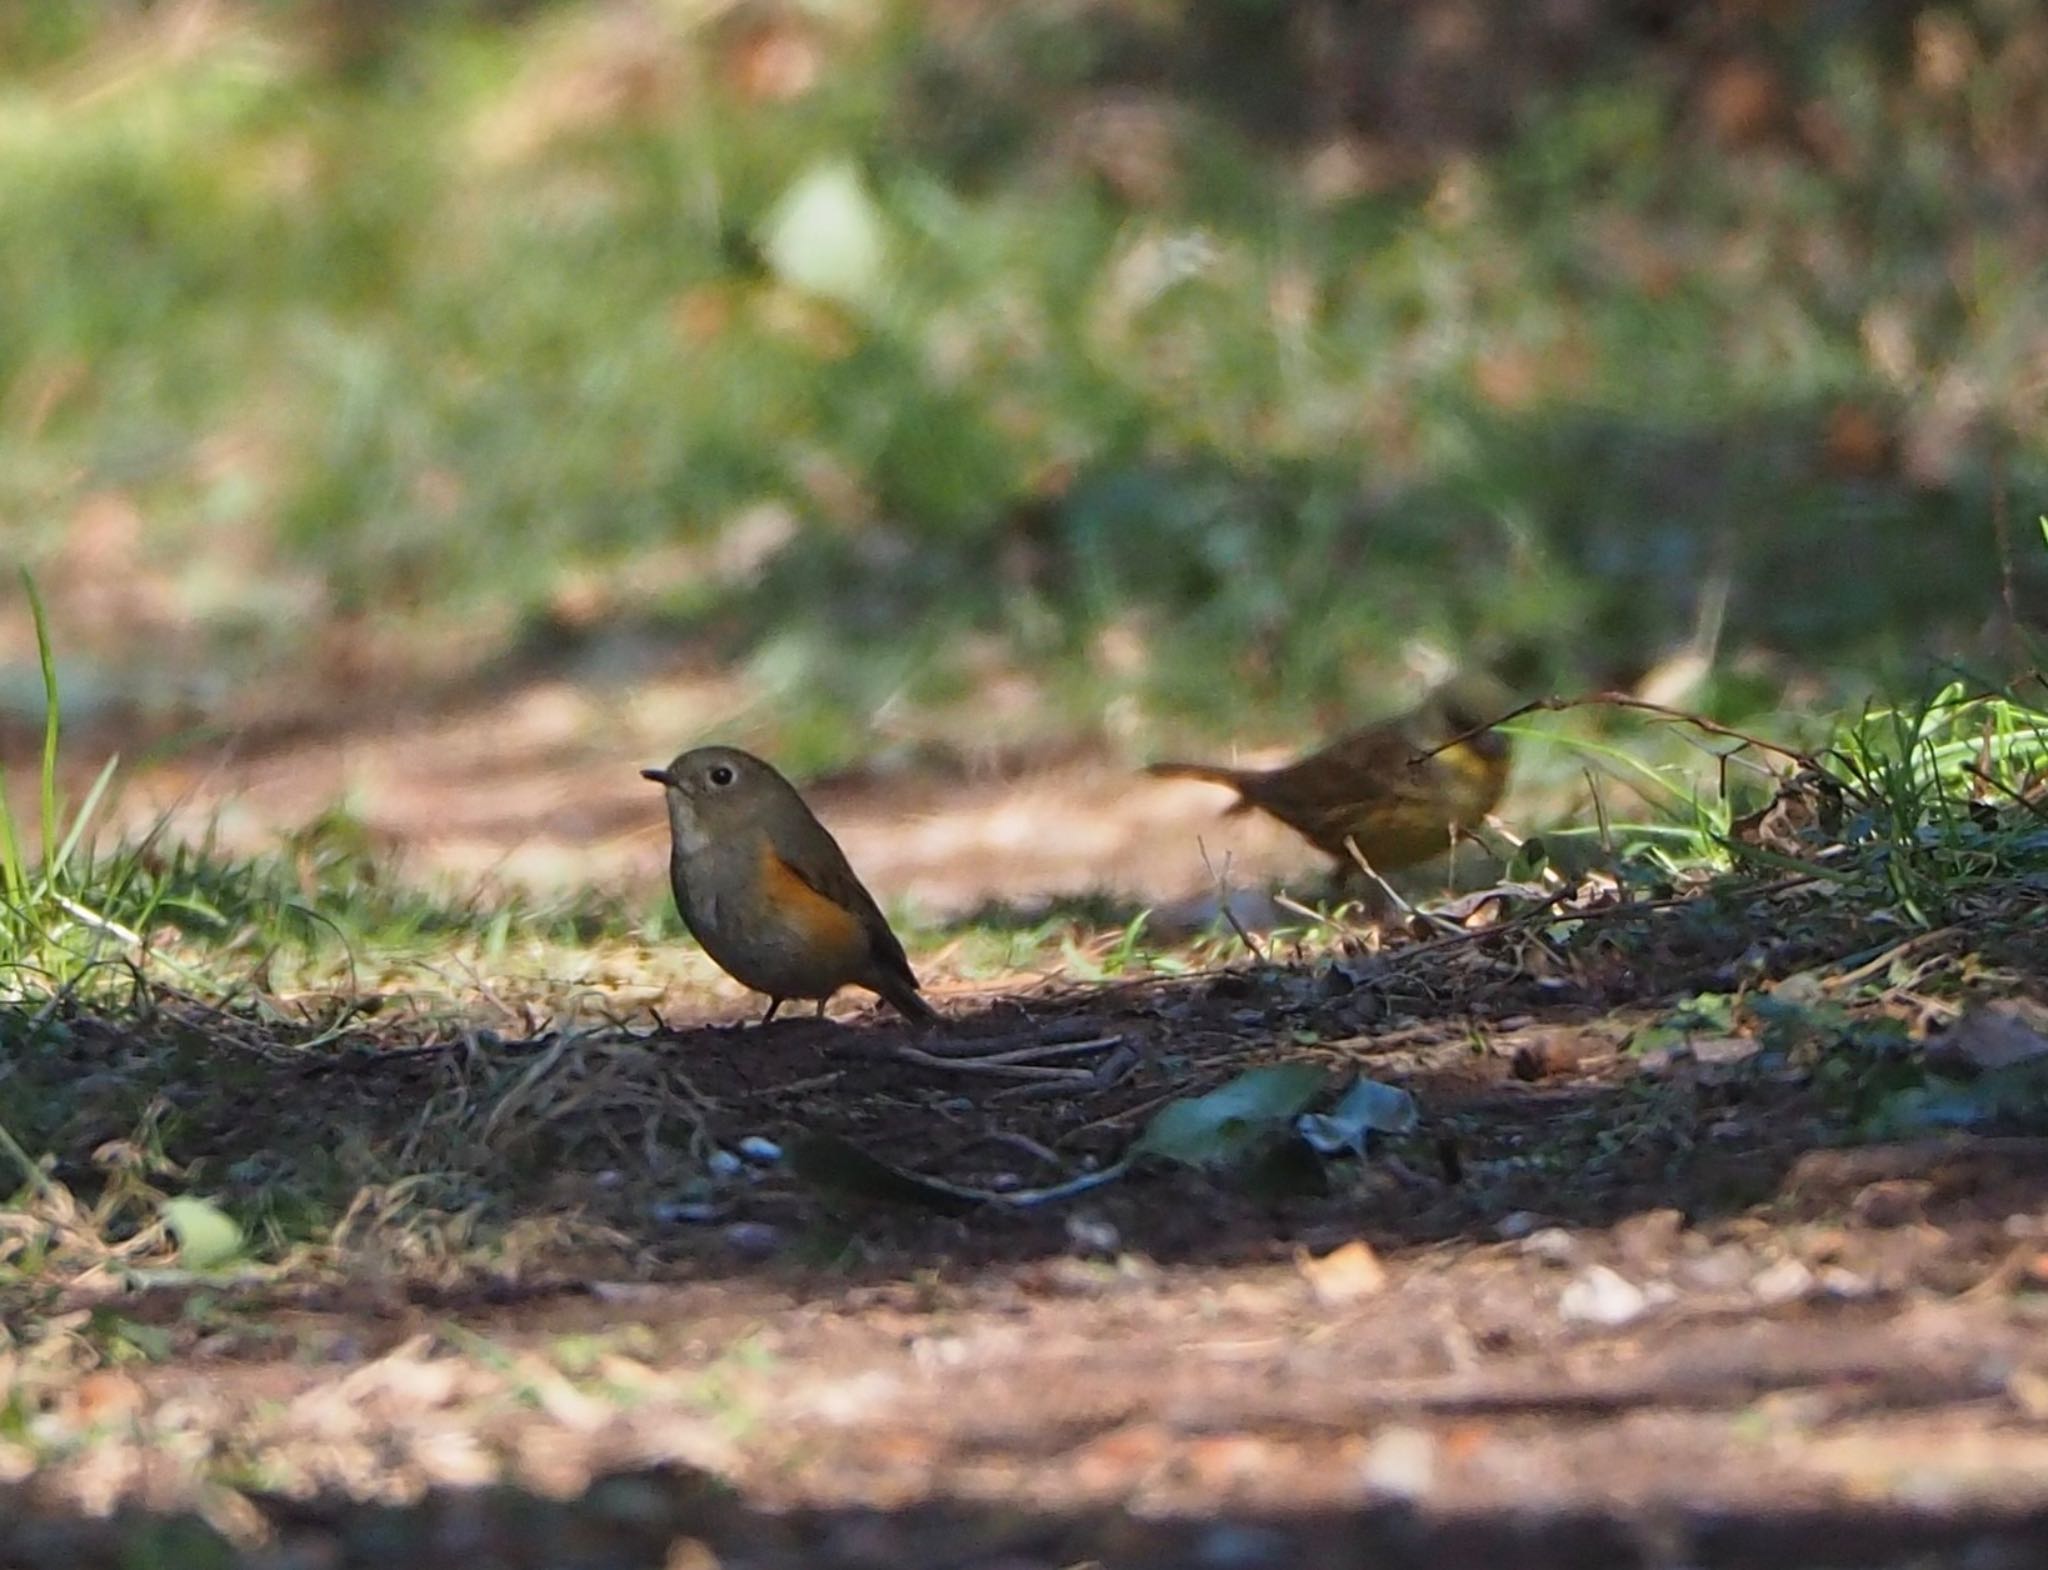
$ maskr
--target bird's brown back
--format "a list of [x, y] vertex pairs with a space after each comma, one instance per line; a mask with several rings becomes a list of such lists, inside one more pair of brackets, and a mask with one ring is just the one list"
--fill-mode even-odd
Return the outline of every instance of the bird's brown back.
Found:
[[1482, 732], [1416, 763], [1416, 755], [1488, 718], [1453, 710], [1419, 711], [1359, 729], [1290, 764], [1270, 770], [1235, 770], [1208, 765], [1172, 763], [1155, 765], [1147, 772], [1224, 784], [1240, 792], [1240, 804], [1268, 812], [1342, 864], [1352, 862], [1347, 839], [1380, 871], [1396, 870], [1446, 852], [1454, 835], [1477, 824], [1497, 803], [1505, 786], [1510, 761], [1508, 740], [1494, 731]]

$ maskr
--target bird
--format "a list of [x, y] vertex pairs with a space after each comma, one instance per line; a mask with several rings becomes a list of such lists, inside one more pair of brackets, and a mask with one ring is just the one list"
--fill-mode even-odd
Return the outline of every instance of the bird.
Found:
[[837, 843], [786, 778], [767, 762], [738, 748], [713, 745], [686, 750], [665, 767], [641, 769], [642, 777], [663, 786], [671, 835], [670, 881], [678, 911], [692, 936], [725, 973], [771, 1000], [760, 1023], [769, 1023], [787, 999], [813, 999], [821, 1017], [830, 998], [848, 984], [871, 990], [911, 1022], [928, 1026], [941, 1018], [924, 998], [901, 944]]
[[[1402, 715], [1355, 730], [1290, 764], [1262, 771], [1175, 760], [1151, 764], [1145, 772], [1158, 777], [1193, 779], [1229, 787], [1240, 796], [1225, 814], [1262, 810], [1302, 836], [1346, 871], [1356, 866], [1352, 847], [1378, 873], [1397, 871], [1445, 853], [1454, 837], [1479, 823], [1503, 795], [1511, 762], [1509, 739], [1497, 731], [1478, 728], [1500, 710], [1460, 689]], [[1419, 762], [1416, 756], [1452, 737], [1463, 737]]]

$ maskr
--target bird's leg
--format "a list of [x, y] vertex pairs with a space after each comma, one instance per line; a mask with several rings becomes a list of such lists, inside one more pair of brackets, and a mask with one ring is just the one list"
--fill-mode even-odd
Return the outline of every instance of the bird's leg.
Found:
[[822, 1019], [826, 1017], [826, 1012], [827, 998], [821, 998], [816, 1001], [816, 1011], [815, 1018]]
[[765, 1025], [772, 1021], [784, 1001], [782, 997], [772, 997], [765, 1013], [759, 1023]]

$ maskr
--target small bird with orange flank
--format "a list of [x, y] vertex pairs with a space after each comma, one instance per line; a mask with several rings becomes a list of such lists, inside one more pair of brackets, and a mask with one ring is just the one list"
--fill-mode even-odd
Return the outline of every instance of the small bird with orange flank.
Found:
[[788, 780], [764, 760], [736, 748], [708, 746], [685, 751], [664, 768], [643, 768], [642, 777], [663, 786], [672, 840], [670, 877], [677, 908], [686, 926], [710, 958], [731, 977], [770, 998], [764, 1025], [789, 998], [814, 1000], [822, 1017], [827, 1000], [849, 984], [873, 991], [913, 1023], [927, 1024], [940, 1017], [924, 998], [902, 947], [840, 848]]
[[[1497, 731], [1477, 729], [1500, 710], [1485, 698], [1497, 689], [1469, 682], [1410, 713], [1357, 730], [1288, 765], [1264, 771], [1186, 762], [1156, 762], [1145, 771], [1155, 776], [1189, 778], [1229, 787], [1239, 795], [1226, 813], [1262, 810], [1298, 833], [1347, 870], [1355, 865], [1350, 843], [1376, 872], [1397, 871], [1446, 853], [1455, 837], [1482, 822], [1504, 793], [1511, 762], [1509, 740]], [[1476, 732], [1418, 762], [1418, 755], [1469, 730]]]

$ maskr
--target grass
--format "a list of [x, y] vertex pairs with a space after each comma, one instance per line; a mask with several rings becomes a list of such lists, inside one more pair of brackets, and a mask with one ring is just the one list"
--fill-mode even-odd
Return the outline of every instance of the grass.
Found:
[[[44, 609], [33, 580], [24, 569], [20, 581], [30, 609], [43, 685], [44, 707], [38, 799], [39, 856], [32, 862], [25, 859], [22, 833], [5, 796], [5, 770], [0, 768], [0, 952], [17, 971], [38, 967], [46, 980], [65, 987], [100, 965], [106, 940], [134, 940], [133, 933], [83, 899], [102, 891], [83, 841], [115, 772], [116, 760], [108, 760], [67, 822], [56, 785], [62, 706], [54, 653]], [[127, 893], [126, 878], [107, 890], [117, 896]]]
[[[630, 27], [598, 5], [439, 9], [337, 37], [303, 4], [128, 9], [61, 0], [18, 36], [0, 80], [0, 168], [17, 216], [0, 239], [0, 306], [23, 334], [0, 379], [0, 514], [60, 602], [88, 594], [116, 558], [148, 589], [110, 620], [77, 699], [173, 710], [196, 698], [180, 669], [245, 693], [303, 658], [306, 628], [335, 624], [401, 668], [582, 651], [597, 669], [682, 648], [743, 678], [751, 739], [803, 770], [866, 753], [878, 732], [943, 728], [1000, 676], [1035, 683], [1045, 730], [1272, 729], [1397, 706], [1418, 640], [1469, 663], [1527, 644], [1557, 688], [1640, 670], [1688, 634], [1706, 583], [1732, 579], [1721, 665], [1701, 700], [1725, 716], [1766, 710], [1814, 671], [1850, 689], [1951, 650], [1996, 568], [1987, 503], [2000, 453], [2015, 494], [2039, 489], [2044, 433], [2022, 346], [2039, 338], [2041, 257], [2013, 193], [2038, 149], [2024, 110], [2039, 75], [2040, 20], [1985, 1], [1943, 14], [1975, 65], [1965, 87], [1929, 80], [1879, 27], [1761, 24], [1752, 42], [1802, 129], [1719, 136], [1684, 90], [1688, 65], [1622, 36], [1511, 102], [1513, 132], [1332, 186], [1344, 158], [1283, 126], [1305, 65], [1249, 50], [1244, 78], [1214, 68], [1220, 18], [1166, 25], [1133, 7], [984, 15], [949, 33], [914, 6], [788, 17], [767, 32], [656, 6]], [[1471, 75], [1478, 94], [1515, 64], [1504, 37]], [[785, 92], [765, 61], [809, 62]], [[1364, 158], [1401, 127], [1363, 124]]]

